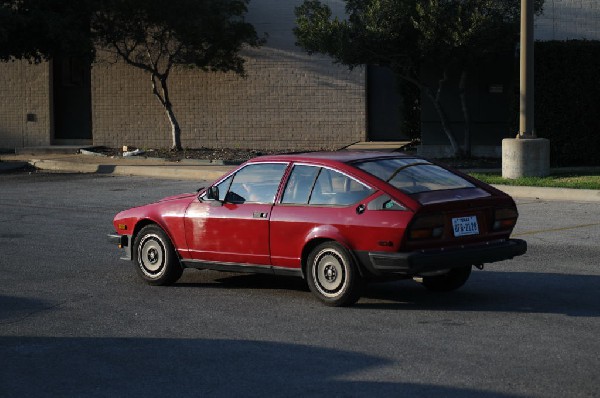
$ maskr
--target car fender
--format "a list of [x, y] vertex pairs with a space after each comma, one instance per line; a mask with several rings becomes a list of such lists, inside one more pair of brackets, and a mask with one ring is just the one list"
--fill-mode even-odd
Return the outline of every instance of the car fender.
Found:
[[336, 227], [332, 225], [320, 225], [320, 226], [313, 228], [308, 234], [304, 243], [304, 247], [302, 251], [302, 274], [305, 280], [306, 278], [305, 274], [306, 270], [305, 263], [311, 250], [319, 244], [326, 241], [334, 241], [345, 247], [354, 260], [355, 263], [361, 276], [365, 276], [365, 271], [362, 264], [356, 255], [350, 243]]
[[130, 209], [120, 213], [116, 216], [114, 221], [115, 227], [122, 223], [127, 225], [127, 229], [132, 236], [132, 242], [136, 235], [143, 226], [150, 224], [156, 224], [166, 233], [177, 252], [184, 257], [187, 253], [188, 248], [185, 239], [185, 234], [183, 228], [183, 215], [189, 201], [188, 199], [181, 199], [179, 200], [153, 204], [141, 207]]
[[341, 233], [338, 228], [332, 225], [320, 225], [311, 229], [308, 233], [305, 239], [304, 246], [315, 240], [333, 240], [345, 246], [349, 250], [353, 250], [350, 246], [349, 242]]
[[305, 271], [304, 262], [307, 258], [310, 252], [315, 246], [324, 241], [334, 241], [340, 244], [346, 248], [357, 266], [361, 277], [365, 275], [362, 264], [356, 256], [352, 247], [348, 239], [345, 238], [338, 228], [332, 225], [322, 225], [314, 228], [308, 233], [304, 243], [302, 255], [303, 266], [302, 270], [304, 278]]

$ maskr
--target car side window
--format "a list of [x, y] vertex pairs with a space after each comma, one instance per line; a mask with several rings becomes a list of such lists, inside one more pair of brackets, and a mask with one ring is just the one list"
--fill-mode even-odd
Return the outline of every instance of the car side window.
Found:
[[322, 168], [316, 181], [309, 202], [310, 205], [351, 205], [369, 196], [373, 191], [369, 188], [356, 180], [338, 172], [324, 168]]
[[238, 203], [250, 202], [265, 203], [273, 203], [282, 177], [287, 166], [286, 164], [278, 163], [262, 163], [260, 164], [251, 164], [245, 167], [232, 176], [233, 179], [224, 198], [227, 202]]
[[282, 204], [308, 204], [310, 193], [320, 168], [312, 166], [299, 165], [295, 165], [291, 173], [286, 185], [282, 200]]
[[222, 181], [218, 184], [216, 186], [219, 190], [219, 200], [223, 202], [231, 184], [231, 182], [233, 178], [233, 176], [229, 176], [229, 177]]

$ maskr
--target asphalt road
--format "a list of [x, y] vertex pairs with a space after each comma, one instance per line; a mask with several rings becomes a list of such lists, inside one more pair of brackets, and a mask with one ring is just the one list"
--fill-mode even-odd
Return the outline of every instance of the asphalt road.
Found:
[[116, 211], [184, 191], [192, 191], [200, 185], [184, 181], [81, 175], [15, 173], [0, 176], [0, 397], [284, 396], [289, 397], [319, 396], [502, 397], [600, 397], [600, 262], [600, 210], [597, 203], [519, 201], [521, 217], [515, 233], [529, 242], [529, 254], [512, 261], [490, 265], [483, 271], [475, 271], [466, 286], [452, 294], [432, 294], [411, 280], [371, 285], [364, 297], [352, 308], [330, 308], [320, 305], [297, 279], [188, 270], [174, 287], [150, 287], [140, 281], [130, 263], [120, 261], [118, 251], [105, 240]]

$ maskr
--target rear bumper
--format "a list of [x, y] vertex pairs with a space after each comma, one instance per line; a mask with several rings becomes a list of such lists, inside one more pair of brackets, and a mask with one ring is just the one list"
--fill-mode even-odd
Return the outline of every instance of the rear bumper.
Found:
[[509, 239], [471, 246], [455, 248], [393, 253], [387, 252], [356, 252], [358, 259], [366, 269], [375, 275], [383, 275], [391, 273], [410, 276], [457, 267], [490, 263], [511, 259], [527, 252], [527, 244], [524, 240], [516, 239]]
[[131, 255], [131, 235], [126, 235], [110, 234], [106, 237], [108, 237], [108, 241], [112, 244], [117, 245], [121, 250], [122, 248], [124, 252], [121, 258], [123, 260], [131, 260], [132, 256]]

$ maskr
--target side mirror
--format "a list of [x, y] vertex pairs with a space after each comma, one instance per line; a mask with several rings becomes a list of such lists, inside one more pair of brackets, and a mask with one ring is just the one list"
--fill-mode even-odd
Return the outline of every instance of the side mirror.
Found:
[[210, 200], [219, 200], [219, 188], [215, 186], [210, 186], [207, 191], [206, 198]]
[[223, 206], [223, 202], [219, 200], [219, 191], [218, 187], [214, 186], [212, 186], [207, 189], [206, 194], [206, 199], [211, 200], [210, 205], [212, 207], [218, 207]]

